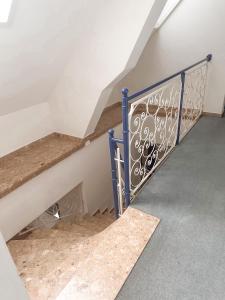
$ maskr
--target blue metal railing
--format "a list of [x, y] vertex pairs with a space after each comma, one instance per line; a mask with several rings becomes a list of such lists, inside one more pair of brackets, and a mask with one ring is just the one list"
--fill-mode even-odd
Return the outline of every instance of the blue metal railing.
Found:
[[114, 206], [116, 215], [118, 218], [119, 214], [118, 194], [117, 187], [117, 173], [115, 159], [115, 154], [118, 143], [123, 145], [123, 156], [124, 178], [124, 191], [125, 205], [127, 208], [130, 204], [130, 185], [129, 162], [129, 126], [128, 122], [129, 106], [129, 101], [133, 100], [146, 93], [165, 83], [178, 76], [180, 76], [181, 80], [181, 89], [179, 105], [178, 126], [177, 130], [176, 145], [178, 145], [180, 141], [180, 130], [181, 124], [183, 103], [185, 83], [185, 76], [187, 71], [205, 62], [208, 62], [212, 60], [212, 54], [208, 54], [205, 58], [178, 72], [160, 81], [133, 94], [128, 96], [129, 89], [125, 88], [122, 90], [122, 115], [123, 135], [123, 139], [118, 139], [114, 137], [114, 130], [112, 129], [109, 130], [109, 144], [111, 160], [112, 176], [112, 181], [114, 201]]
[[208, 62], [212, 60], [212, 54], [208, 54], [205, 58], [178, 72], [150, 86], [129, 96], [127, 96], [127, 100], [129, 101], [140, 96], [164, 83], [180, 75], [184, 72], [184, 73], [189, 70], [202, 63], [207, 61]]
[[122, 101], [122, 112], [123, 132], [123, 136], [124, 156], [124, 183], [125, 201], [125, 205], [127, 208], [130, 204], [130, 188], [129, 169], [129, 135], [128, 116], [129, 111], [128, 104], [128, 89], [126, 88], [122, 90], [122, 96], [123, 94]]
[[113, 191], [114, 205], [115, 213], [117, 218], [119, 215], [119, 210], [118, 199], [117, 182], [117, 173], [115, 160], [116, 142], [114, 138], [114, 130], [112, 129], [110, 129], [108, 133], [109, 133], [109, 143], [111, 162], [112, 180]]

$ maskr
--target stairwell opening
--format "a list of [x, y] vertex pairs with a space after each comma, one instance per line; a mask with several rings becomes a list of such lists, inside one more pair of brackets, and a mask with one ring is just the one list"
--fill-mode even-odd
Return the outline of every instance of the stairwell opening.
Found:
[[84, 202], [82, 188], [82, 183], [81, 183], [75, 187], [44, 212], [21, 231], [14, 237], [16, 239], [32, 232], [33, 230], [41, 228], [45, 228], [49, 229], [54, 227], [58, 222], [62, 220], [69, 223], [72, 223], [86, 214], [87, 210], [86, 206]]

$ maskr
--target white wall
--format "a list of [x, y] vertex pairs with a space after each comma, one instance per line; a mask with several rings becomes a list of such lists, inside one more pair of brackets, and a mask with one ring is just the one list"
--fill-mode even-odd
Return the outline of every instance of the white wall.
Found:
[[69, 1], [59, 0], [25, 0], [21, 1], [13, 1], [13, 9], [9, 23], [5, 24], [0, 24], [0, 156], [4, 155], [10, 152], [50, 133], [55, 130], [51, 120], [52, 116], [47, 101], [49, 95], [53, 89], [62, 73], [69, 56], [74, 52], [74, 48], [79, 39], [82, 35], [83, 26], [88, 22], [84, 17], [86, 7], [90, 1], [86, 0]]
[[[141, 5], [134, 0], [119, 1], [89, 0], [66, 1], [62, 0], [25, 0], [23, 1], [14, 1], [12, 14], [9, 23], [0, 25], [0, 108], [1, 124], [0, 130], [3, 137], [0, 143], [0, 155], [10, 152], [40, 137], [41, 131], [45, 135], [48, 130], [43, 130], [43, 125], [39, 128], [33, 125], [43, 123], [43, 111], [30, 109], [30, 117], [22, 119], [24, 113], [20, 110], [49, 101], [51, 109], [51, 117], [54, 122], [51, 130], [82, 137], [93, 132], [113, 87], [117, 80], [127, 72], [134, 67], [150, 35], [156, 20], [167, 0], [143, 0]], [[34, 117], [35, 121], [31, 126], [27, 120]], [[8, 130], [12, 132], [12, 136], [7, 138]], [[18, 111], [18, 116], [11, 114]], [[17, 119], [21, 121], [18, 126]]]
[[119, 90], [126, 85], [132, 91], [140, 89], [153, 83], [203, 58], [209, 53], [213, 53], [213, 59], [210, 68], [208, 93], [204, 109], [206, 112], [222, 113], [225, 90], [225, 42], [224, 36], [225, 20], [224, 16], [225, 6], [225, 2], [218, 0], [182, 0], [175, 10], [166, 21], [159, 30], [154, 33], [150, 39], [136, 67], [114, 90], [110, 98], [109, 103], [117, 102], [120, 97]]
[[29, 299], [25, 288], [18, 274], [15, 266], [11, 256], [4, 240], [1, 233], [0, 234], [0, 287], [0, 296], [2, 300], [27, 300]]
[[106, 104], [112, 88], [130, 69], [134, 67], [153, 29], [155, 23], [166, 1], [164, 0], [155, 1], [143, 0], [141, 6], [136, 0], [127, 0], [123, 1], [117, 0], [106, 1], [102, 0], [91, 2], [85, 12], [85, 20], [87, 20], [89, 25], [84, 28], [81, 37], [74, 50], [74, 55], [69, 59], [66, 67], [51, 96], [50, 101], [55, 121], [56, 127], [58, 132], [74, 135], [80, 137], [86, 136], [93, 131]]
[[[90, 214], [94, 213], [98, 209], [113, 208], [110, 160], [108, 145], [108, 135], [105, 134], [100, 137], [62, 161], [21, 186], [14, 191], [0, 199], [0, 230], [7, 241], [23, 228], [40, 215], [48, 208], [79, 184], [82, 183], [84, 204]], [[120, 125], [116, 129], [117, 132], [121, 132]]]
[[1, 142], [0, 147], [0, 157], [5, 155], [19, 148], [45, 136], [53, 132], [53, 126], [52, 122], [48, 103], [41, 103], [12, 113], [0, 116], [0, 138]]
[[84, 17], [86, 7], [90, 1], [86, 0], [69, 1], [61, 0], [25, 0], [21, 1], [14, 1], [12, 15], [9, 24], [0, 24], [0, 115], [7, 114], [26, 107], [40, 103], [46, 100], [53, 89], [64, 68], [69, 56], [73, 53], [74, 47], [79, 41], [84, 25], [87, 21]]

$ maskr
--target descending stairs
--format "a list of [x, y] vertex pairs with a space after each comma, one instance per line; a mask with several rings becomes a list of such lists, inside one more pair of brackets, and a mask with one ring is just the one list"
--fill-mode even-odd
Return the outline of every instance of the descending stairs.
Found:
[[[80, 191], [79, 200], [83, 202], [86, 210], [92, 214], [98, 209], [102, 211], [107, 208], [111, 209], [113, 205], [111, 189], [111, 176], [109, 170], [108, 139], [106, 134], [109, 129], [120, 124], [122, 120], [121, 109], [121, 103], [116, 103], [105, 109], [101, 116], [94, 132], [83, 139], [55, 132], [35, 141], [0, 158], [0, 230], [4, 237], [7, 241], [39, 216], [47, 209], [60, 200], [69, 194], [73, 194], [75, 189], [79, 187]], [[100, 171], [96, 175], [96, 168]], [[84, 161], [88, 168], [83, 166]], [[64, 184], [60, 184], [63, 180]]]
[[16, 237], [8, 242], [8, 247], [10, 251], [18, 270], [19, 274], [22, 278], [27, 289], [30, 299], [55, 299], [60, 292], [72, 278], [74, 272], [78, 265], [84, 261], [97, 245], [97, 241], [95, 241], [95, 236], [113, 223], [114, 219], [113, 212], [107, 211], [103, 214], [98, 213], [94, 216], [87, 215], [72, 223], [68, 221], [59, 221], [52, 229], [37, 229], [28, 234], [23, 237]]

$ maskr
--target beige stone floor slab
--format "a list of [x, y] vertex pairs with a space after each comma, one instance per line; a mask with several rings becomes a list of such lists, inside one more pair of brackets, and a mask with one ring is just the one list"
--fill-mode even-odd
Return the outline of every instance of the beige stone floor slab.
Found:
[[97, 246], [93, 247], [93, 251], [89, 253], [86, 259], [77, 264], [73, 277], [57, 298], [57, 300], [70, 300], [74, 299], [79, 300], [110, 300], [115, 298], [121, 288], [147, 243], [151, 237], [159, 222], [158, 218], [146, 214], [133, 208], [128, 208], [121, 218], [103, 231], [103, 232], [96, 235], [94, 242]]
[[10, 242], [9, 248], [13, 257], [19, 273], [23, 280], [31, 300], [39, 300], [56, 299], [57, 296], [71, 279], [76, 269], [78, 263], [84, 261], [92, 248], [96, 246], [96, 239], [74, 240], [66, 238], [67, 234], [65, 231], [65, 237], [58, 239], [14, 241]]
[[61, 229], [54, 228], [50, 229], [41, 228], [34, 230], [23, 238], [17, 239], [15, 238], [8, 242], [8, 246], [15, 263], [18, 271], [24, 282], [31, 299], [54, 299], [72, 278], [77, 265], [80, 261], [84, 261], [87, 256], [92, 249], [97, 246], [95, 238], [90, 238], [103, 230], [112, 223], [114, 218], [109, 212], [103, 215], [93, 217], [87, 215], [79, 221], [79, 224], [61, 221], [54, 227], [60, 227]]
[[[114, 299], [150, 238], [160, 220], [133, 208], [128, 208], [125, 212], [122, 217], [100, 232], [99, 231], [102, 227], [102, 222], [107, 216], [86, 219], [82, 226], [74, 224], [61, 223], [63, 230], [56, 229], [48, 230], [41, 229], [36, 231], [24, 240], [11, 240], [8, 244], [9, 248], [17, 267], [18, 271], [24, 282], [31, 300], [38, 300], [91, 299], [106, 300]], [[91, 230], [86, 228], [88, 220], [94, 228]], [[97, 219], [99, 222], [99, 228], [97, 228]]]

